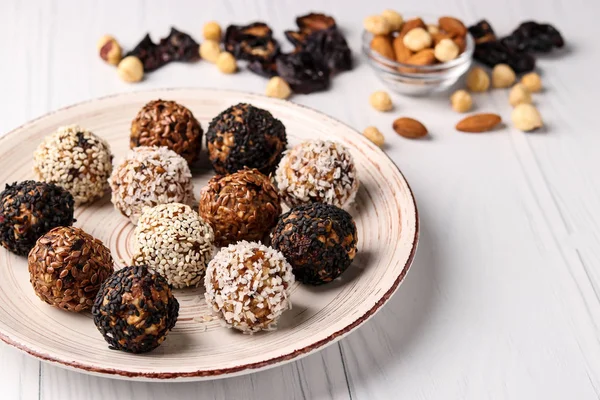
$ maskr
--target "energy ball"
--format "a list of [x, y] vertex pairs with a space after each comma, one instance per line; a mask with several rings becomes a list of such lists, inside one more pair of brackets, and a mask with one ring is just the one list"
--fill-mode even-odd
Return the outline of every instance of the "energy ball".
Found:
[[111, 177], [110, 184], [112, 191], [112, 196], [111, 200], [117, 210], [130, 219], [132, 223], [136, 225], [144, 207], [153, 207], [160, 204], [175, 203], [194, 204], [195, 200], [191, 178], [191, 172], [185, 159], [166, 147], [149, 147], [143, 146], [132, 149], [124, 160], [114, 171]]
[[142, 353], [151, 351], [160, 345], [165, 339], [167, 334], [175, 325], [178, 317], [179, 305], [170, 288], [165, 278], [144, 266], [127, 266], [111, 275], [102, 285], [96, 297], [92, 310], [95, 325], [108, 343], [110, 348], [132, 353]]
[[285, 154], [276, 171], [275, 178], [280, 194], [285, 203], [291, 207], [302, 204], [316, 202], [329, 204], [344, 208], [348, 206], [353, 202], [359, 187], [359, 183], [354, 162], [349, 150], [341, 144], [332, 141], [310, 140], [299, 144]]
[[215, 234], [215, 241], [218, 246], [224, 246], [240, 240], [261, 240], [277, 222], [278, 217], [282, 211], [278, 194], [270, 179], [255, 169], [246, 168], [227, 176], [215, 175], [202, 190], [200, 195], [199, 212], [200, 216], [212, 226]]
[[109, 249], [101, 242], [77, 227], [57, 227], [38, 239], [36, 244], [29, 254], [28, 263], [31, 283], [37, 296], [43, 301], [53, 306], [67, 311], [78, 312], [90, 309], [103, 281], [107, 279], [113, 272], [113, 261]]
[[357, 232], [355, 224], [349, 213], [335, 206], [321, 203], [312, 203], [295, 207], [281, 217], [272, 235], [272, 246], [283, 254], [291, 265], [295, 276], [297, 280], [307, 284], [318, 285], [332, 281], [342, 274], [352, 262], [357, 252]]
[[89, 202], [103, 196], [109, 186], [108, 182], [112, 169], [112, 155], [109, 144], [104, 140], [93, 133], [77, 125], [72, 125], [59, 128], [56, 132], [46, 137], [34, 153], [34, 173], [37, 180], [56, 184], [65, 188], [72, 194], [77, 204]]
[[190, 286], [198, 286], [205, 272], [207, 264], [212, 257], [214, 237], [213, 231], [209, 224], [200, 218], [197, 212], [187, 205], [176, 203], [171, 203], [145, 209], [139, 220], [134, 234], [136, 239], [135, 250], [132, 260], [133, 265], [146, 265], [164, 276], [169, 284], [176, 288], [182, 288]]
[[245, 167], [257, 169], [266, 175], [273, 172], [277, 165], [287, 144], [287, 138], [284, 125], [269, 112], [245, 103], [240, 103], [225, 110], [211, 121], [206, 136], [209, 158], [215, 170], [219, 174], [233, 173]]
[[192, 163], [198, 158], [201, 148], [203, 130], [200, 124], [189, 109], [173, 101], [159, 100], [148, 102], [138, 113], [131, 125], [130, 148], [141, 146], [164, 146], [174, 151], [185, 159], [188, 163]]
[[74, 207], [74, 198], [67, 190], [54, 184], [30, 180], [17, 183], [7, 184], [4, 191], [0, 192], [0, 244], [17, 255], [26, 256], [36, 243], [38, 238], [57, 226], [68, 226], [73, 223]]
[[219, 316], [227, 327], [237, 329], [245, 333], [253, 333], [263, 330], [274, 330], [278, 320], [282, 313], [292, 307], [289, 298], [289, 290], [294, 281], [291, 267], [282, 254], [272, 248], [257, 243], [241, 241], [220, 250], [208, 266], [205, 278], [205, 299], [215, 314]]

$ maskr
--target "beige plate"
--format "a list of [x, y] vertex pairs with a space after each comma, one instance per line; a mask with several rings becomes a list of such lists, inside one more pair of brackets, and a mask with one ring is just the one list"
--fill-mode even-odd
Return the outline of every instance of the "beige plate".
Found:
[[[359, 239], [358, 255], [342, 278], [322, 287], [294, 285], [291, 296], [293, 308], [282, 316], [277, 331], [248, 336], [222, 327], [217, 321], [204, 322], [201, 317], [209, 313], [203, 298], [203, 289], [174, 290], [181, 307], [177, 325], [162, 345], [151, 353], [136, 355], [110, 350], [94, 325], [90, 314], [72, 314], [48, 306], [36, 297], [29, 282], [26, 260], [0, 248], [0, 339], [36, 357], [60, 366], [110, 377], [144, 380], [199, 380], [243, 374], [297, 359], [336, 341], [363, 323], [383, 306], [401, 283], [413, 259], [418, 239], [418, 218], [415, 202], [409, 186], [393, 162], [372, 143], [347, 126], [319, 112], [288, 102], [245, 93], [218, 90], [176, 89], [122, 94], [78, 104], [44, 116], [13, 131], [0, 140], [0, 184], [32, 178], [32, 153], [42, 138], [60, 126], [77, 123], [109, 140], [118, 164], [128, 150], [130, 122], [144, 103], [158, 98], [174, 100], [190, 108], [206, 130], [210, 119], [231, 105], [244, 101], [266, 109], [283, 122], [291, 145], [305, 139], [326, 138], [341, 142], [349, 147], [355, 159], [361, 184], [356, 203], [351, 212], [357, 224]], [[119, 268], [130, 261], [133, 226], [113, 208], [107, 195], [101, 201], [76, 209], [77, 226], [101, 240], [110, 248]], [[209, 168], [200, 166], [193, 174], [196, 194], [213, 173]]]

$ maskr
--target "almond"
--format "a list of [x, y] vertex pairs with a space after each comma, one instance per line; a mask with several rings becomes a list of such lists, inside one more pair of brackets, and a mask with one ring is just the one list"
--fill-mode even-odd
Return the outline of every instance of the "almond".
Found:
[[406, 47], [403, 42], [403, 38], [400, 36], [396, 36], [393, 41], [393, 47], [395, 54], [396, 61], [401, 63], [405, 63], [413, 54], [411, 50]]
[[446, 39], [450, 39], [452, 38], [449, 34], [440, 32], [432, 34], [431, 35], [433, 40], [434, 46], [438, 44], [441, 40]]
[[462, 53], [465, 51], [466, 46], [466, 42], [465, 37], [456, 37], [452, 39], [457, 45], [459, 49], [459, 52]]
[[415, 18], [405, 22], [401, 30], [400, 31], [398, 36], [402, 37], [411, 30], [415, 28], [420, 27], [426, 30], [427, 30], [427, 27], [424, 22], [421, 18]]
[[444, 17], [440, 17], [438, 22], [441, 29], [449, 34], [453, 37], [462, 37], [466, 36], [467, 29], [463, 23], [459, 20], [455, 18], [446, 16]]
[[407, 64], [423, 66], [427, 65], [431, 65], [435, 64], [436, 60], [434, 53], [434, 49], [428, 48], [429, 49], [424, 49], [418, 52], [409, 58], [406, 62]]
[[375, 35], [371, 41], [370, 45], [371, 49], [386, 58], [392, 60], [396, 60], [394, 49], [392, 45], [392, 38], [388, 35]]
[[492, 129], [501, 122], [501, 118], [499, 115], [490, 113], [484, 113], [480, 114], [475, 114], [467, 117], [457, 123], [456, 128], [458, 131], [474, 133], [478, 133], [488, 131]]
[[402, 117], [397, 119], [393, 123], [393, 129], [400, 135], [406, 138], [414, 139], [419, 138], [426, 136], [428, 132], [425, 126], [420, 122], [414, 119], [406, 117]]

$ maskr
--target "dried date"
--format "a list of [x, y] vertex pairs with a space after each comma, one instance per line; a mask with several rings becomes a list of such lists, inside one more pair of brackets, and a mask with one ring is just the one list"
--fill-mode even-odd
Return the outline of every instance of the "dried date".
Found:
[[520, 52], [515, 52], [498, 41], [489, 41], [477, 45], [474, 52], [474, 58], [478, 61], [490, 67], [493, 67], [498, 64], [503, 63], [509, 64], [516, 73], [520, 73], [532, 71], [535, 67], [535, 58], [528, 53]]
[[170, 33], [167, 37], [160, 40], [159, 44], [154, 43], [148, 34], [136, 45], [134, 49], [124, 56], [134, 56], [140, 59], [144, 67], [144, 72], [151, 72], [167, 64], [172, 61], [194, 61], [198, 59], [198, 49], [199, 45], [187, 34], [172, 28]]
[[237, 25], [231, 25], [227, 28], [225, 36], [225, 49], [230, 52], [238, 59], [251, 61], [258, 60], [262, 62], [267, 62], [275, 58], [279, 52], [279, 46], [276, 40], [272, 36], [272, 30], [267, 24], [260, 22], [256, 22], [251, 24], [243, 26]]
[[287, 82], [295, 93], [301, 93], [306, 94], [327, 89], [330, 82], [330, 71], [326, 64], [312, 56], [310, 53], [302, 51], [296, 53], [282, 54], [276, 59], [277, 70], [278, 74]]
[[490, 24], [485, 20], [481, 20], [476, 24], [468, 28], [469, 32], [473, 37], [476, 44], [478, 44], [497, 40], [495, 33]]
[[306, 33], [311, 33], [323, 30], [329, 29], [336, 28], [336, 22], [334, 18], [330, 16], [324, 14], [318, 13], [311, 13], [306, 15], [302, 16], [296, 18], [296, 23], [301, 32]]
[[259, 60], [255, 60], [250, 62], [249, 62], [247, 66], [250, 71], [258, 75], [263, 77], [270, 78], [278, 75], [276, 61], [272, 60], [268, 62], [263, 62]]
[[542, 24], [532, 21], [527, 21], [522, 24], [508, 36], [500, 40], [503, 44], [513, 50], [523, 52], [549, 52], [554, 48], [560, 48], [564, 46], [564, 39], [558, 30], [549, 24]]
[[336, 28], [317, 31], [309, 35], [306, 40], [306, 44], [303, 49], [317, 59], [323, 62], [329, 69], [331, 73], [337, 73], [352, 69], [352, 54], [344, 37]]

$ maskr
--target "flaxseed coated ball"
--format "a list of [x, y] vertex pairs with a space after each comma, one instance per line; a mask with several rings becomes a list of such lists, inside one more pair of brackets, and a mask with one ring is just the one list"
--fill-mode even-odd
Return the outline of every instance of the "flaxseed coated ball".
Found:
[[72, 194], [77, 204], [86, 203], [103, 196], [109, 186], [108, 182], [112, 169], [112, 155], [109, 144], [103, 139], [91, 132], [77, 125], [72, 125], [59, 128], [56, 132], [46, 137], [34, 153], [34, 173], [37, 180], [56, 184], [65, 188]]
[[131, 220], [135, 225], [144, 207], [153, 207], [160, 204], [175, 203], [181, 203], [191, 205], [195, 203], [191, 178], [192, 176], [187, 162], [180, 156], [173, 151], [165, 147], [149, 147], [143, 146], [132, 149], [124, 160], [114, 171], [111, 177], [110, 184], [112, 191], [111, 200], [116, 209]]
[[4, 191], [0, 192], [0, 244], [17, 255], [26, 256], [36, 243], [38, 238], [57, 226], [68, 226], [73, 223], [74, 207], [74, 200], [72, 195], [66, 190], [54, 184], [29, 180], [18, 183], [7, 184]]
[[264, 330], [274, 330], [282, 313], [292, 307], [289, 298], [290, 287], [295, 282], [290, 265], [279, 251], [261, 244], [244, 241], [240, 241], [220, 250], [208, 266], [205, 279], [205, 299], [214, 312], [224, 323], [227, 327], [237, 329], [245, 333], [252, 333]]
[[356, 254], [357, 248], [357, 231], [354, 221], [349, 213], [335, 206], [321, 203], [311, 203], [304, 205], [296, 206], [281, 217], [272, 235], [272, 246], [283, 254], [291, 265], [296, 279], [301, 282], [314, 285], [320, 285], [334, 280], [344, 272], [352, 262]]
[[132, 260], [133, 265], [146, 265], [159, 273], [166, 278], [168, 283], [175, 288], [181, 288], [200, 285], [208, 263], [212, 257], [214, 240], [213, 230], [208, 223], [201, 219], [197, 212], [187, 205], [176, 203], [171, 203], [145, 209], [138, 222], [135, 232], [135, 250]]
[[142, 353], [151, 351], [160, 345], [165, 339], [169, 331], [176, 325], [179, 309], [179, 304], [172, 292], [165, 278], [144, 266], [127, 266], [111, 275], [102, 285], [96, 297], [92, 311], [96, 326], [107, 342], [110, 348], [132, 353]]
[[344, 208], [349, 206], [353, 202], [359, 187], [359, 182], [354, 162], [349, 150], [341, 144], [333, 141], [309, 140], [299, 144], [287, 152], [282, 159], [276, 171], [275, 178], [280, 195], [286, 204], [291, 207], [296, 205], [317, 202], [329, 204]]
[[57, 227], [38, 239], [36, 244], [29, 254], [28, 263], [31, 283], [37, 296], [43, 301], [53, 306], [67, 311], [78, 312], [90, 309], [103, 281], [107, 279], [113, 272], [113, 261], [109, 249], [101, 242], [77, 227]]
[[280, 199], [270, 179], [256, 169], [249, 169], [245, 168], [232, 174], [223, 176], [215, 175], [202, 190], [200, 195], [199, 212], [200, 216], [212, 226], [215, 236], [215, 241], [218, 246], [224, 246], [240, 240], [261, 240], [277, 222], [277, 218], [281, 213]]
[[255, 168], [266, 174], [273, 172], [277, 165], [287, 144], [287, 138], [284, 125], [269, 112], [245, 103], [240, 103], [225, 110], [211, 121], [206, 136], [209, 158], [216, 172], [220, 174], [226, 174], [236, 172], [244, 167]]
[[200, 124], [189, 109], [173, 101], [159, 100], [148, 102], [138, 113], [131, 125], [130, 148], [141, 146], [164, 146], [174, 151], [181, 156], [189, 163], [195, 162], [201, 149], [203, 131]]

